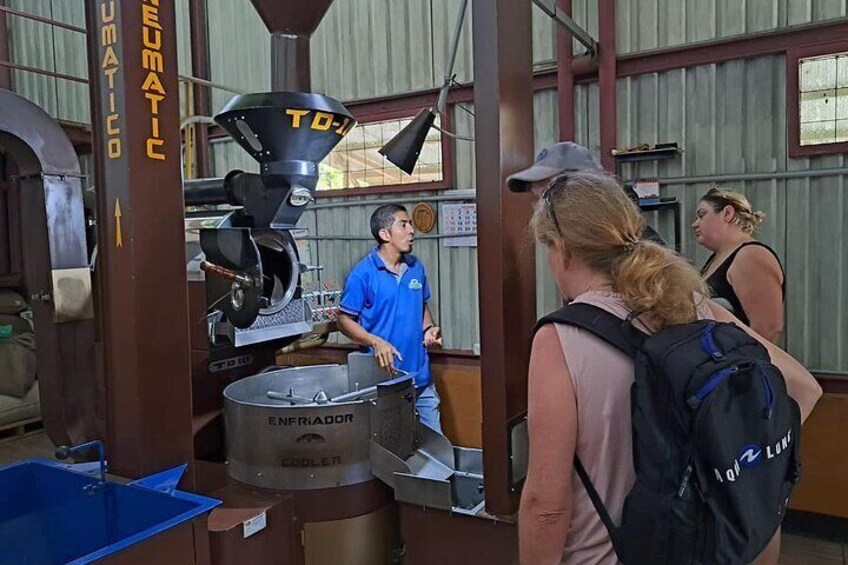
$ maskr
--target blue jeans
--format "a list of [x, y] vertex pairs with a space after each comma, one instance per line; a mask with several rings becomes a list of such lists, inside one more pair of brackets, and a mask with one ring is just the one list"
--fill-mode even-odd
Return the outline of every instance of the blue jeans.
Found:
[[443, 433], [440, 421], [440, 413], [439, 406], [441, 401], [434, 382], [430, 382], [429, 386], [416, 390], [416, 406], [422, 423], [441, 434]]

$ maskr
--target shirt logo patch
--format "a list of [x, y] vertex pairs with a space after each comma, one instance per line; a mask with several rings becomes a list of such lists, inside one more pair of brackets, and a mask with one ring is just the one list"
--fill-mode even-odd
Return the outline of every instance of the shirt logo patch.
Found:
[[417, 280], [419, 279], [412, 279], [409, 284], [409, 289], [412, 290], [420, 290], [423, 288], [422, 284]]

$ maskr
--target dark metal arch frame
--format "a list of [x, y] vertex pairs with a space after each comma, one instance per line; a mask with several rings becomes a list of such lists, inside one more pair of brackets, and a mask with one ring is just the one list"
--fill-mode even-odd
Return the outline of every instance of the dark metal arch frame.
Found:
[[8, 90], [0, 89], [0, 144], [15, 162], [19, 173], [12, 180], [19, 186], [23, 277], [20, 289], [30, 301], [36, 330], [38, 375], [42, 416], [47, 433], [55, 444], [77, 444], [103, 435], [101, 386], [96, 364], [97, 355], [90, 270], [86, 240], [82, 185], [79, 161], [71, 141], [49, 114], [26, 98]]

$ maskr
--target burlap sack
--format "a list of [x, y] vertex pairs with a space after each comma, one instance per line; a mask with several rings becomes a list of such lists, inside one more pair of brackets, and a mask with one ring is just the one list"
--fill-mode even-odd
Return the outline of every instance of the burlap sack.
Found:
[[26, 309], [27, 305], [22, 296], [15, 292], [8, 290], [0, 290], [0, 315], [16, 315]]
[[36, 358], [34, 337], [32, 333], [22, 333], [13, 335], [9, 340], [0, 341], [0, 395], [10, 396], [18, 398], [23, 398], [34, 384], [36, 376]]

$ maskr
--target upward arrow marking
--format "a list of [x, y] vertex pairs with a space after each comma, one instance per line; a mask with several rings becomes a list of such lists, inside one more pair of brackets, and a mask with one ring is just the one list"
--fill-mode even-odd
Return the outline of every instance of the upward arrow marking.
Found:
[[121, 220], [122, 214], [119, 200], [116, 197], [115, 210], [114, 215], [116, 222], [116, 247], [120, 249], [123, 245], [122, 236], [122, 229]]

